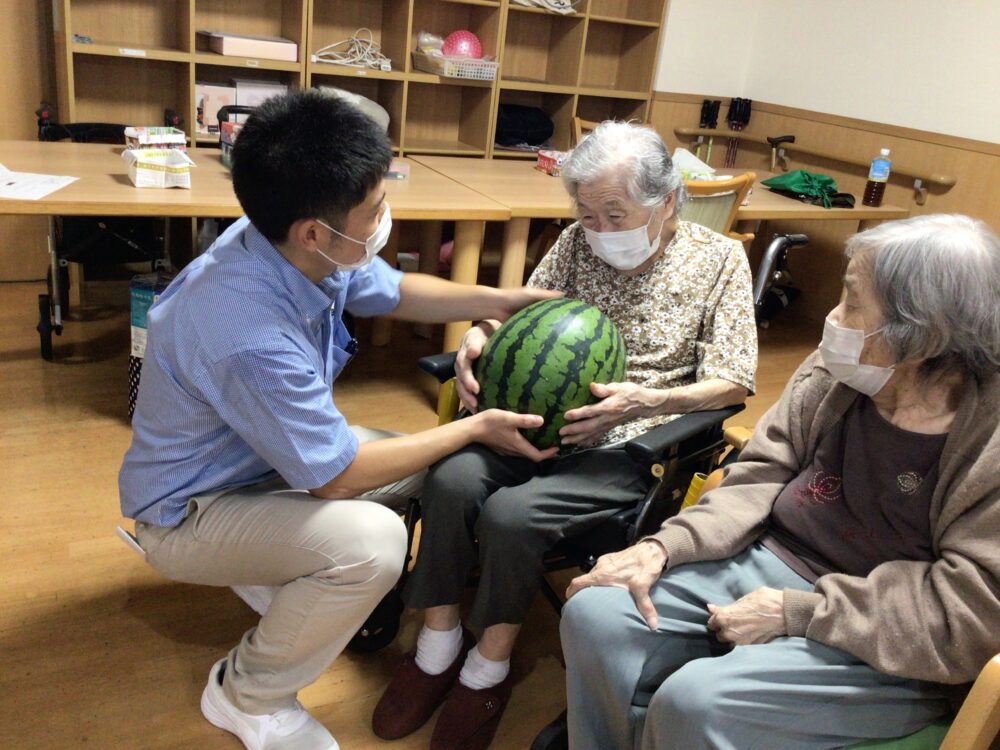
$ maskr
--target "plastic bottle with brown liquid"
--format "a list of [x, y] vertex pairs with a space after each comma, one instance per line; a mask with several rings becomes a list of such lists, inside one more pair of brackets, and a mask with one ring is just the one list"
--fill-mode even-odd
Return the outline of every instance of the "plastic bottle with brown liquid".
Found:
[[891, 169], [890, 150], [884, 148], [880, 150], [880, 155], [874, 158], [871, 163], [869, 174], [862, 201], [863, 205], [874, 207], [880, 207]]

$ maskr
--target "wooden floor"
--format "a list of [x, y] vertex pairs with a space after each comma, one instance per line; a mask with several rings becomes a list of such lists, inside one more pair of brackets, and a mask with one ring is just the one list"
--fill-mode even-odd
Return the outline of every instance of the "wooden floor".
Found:
[[[1, 284], [0, 289], [0, 665], [0, 746], [3, 750], [85, 748], [238, 750], [239, 741], [203, 720], [197, 706], [208, 668], [255, 622], [252, 612], [227, 589], [176, 584], [159, 577], [113, 536], [120, 517], [115, 476], [131, 435], [125, 416], [127, 397], [128, 315], [123, 308], [91, 307], [74, 314], [56, 345], [56, 361], [47, 364], [38, 357], [35, 313], [40, 284]], [[414, 338], [408, 327], [397, 324], [393, 346], [378, 351], [365, 346], [337, 388], [337, 403], [351, 422], [411, 432], [434, 425], [433, 385], [411, 367], [416, 357], [436, 351], [440, 343]], [[300, 698], [348, 750], [383, 747], [368, 728], [372, 709], [399, 657], [415, 643], [417, 622], [408, 614], [398, 641], [377, 655], [343, 655]], [[535, 733], [565, 706], [556, 615], [540, 596], [530, 614], [513, 665], [519, 680], [493, 749], [526, 749]], [[751, 426], [777, 396], [790, 373], [818, 340], [819, 325], [797, 323], [789, 311], [770, 331], [762, 332], [758, 395], [737, 422]], [[391, 746], [398, 748], [426, 748], [431, 733], [429, 727]], [[554, 582], [563, 587], [568, 575]]]

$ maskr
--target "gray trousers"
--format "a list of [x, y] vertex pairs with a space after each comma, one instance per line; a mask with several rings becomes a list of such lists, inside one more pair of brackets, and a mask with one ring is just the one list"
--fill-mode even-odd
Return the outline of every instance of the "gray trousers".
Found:
[[590, 529], [623, 508], [639, 502], [650, 484], [650, 475], [621, 449], [592, 450], [537, 464], [526, 459], [503, 456], [475, 444], [439, 462], [429, 470], [421, 497], [422, 521], [419, 553], [403, 594], [406, 605], [418, 609], [458, 603], [469, 576], [478, 561], [481, 579], [468, 620], [474, 627], [483, 628], [500, 623], [521, 624], [539, 586], [544, 554], [563, 538]]
[[[186, 518], [177, 527], [163, 528], [137, 522], [136, 535], [150, 565], [167, 578], [190, 583], [218, 586], [261, 585], [281, 587], [259, 621], [229, 653], [223, 684], [227, 698], [242, 710], [256, 715], [293, 707], [297, 691], [314, 681], [347, 644], [382, 597], [399, 579], [406, 553], [406, 529], [397, 513], [385, 506], [396, 507], [419, 492], [422, 472], [350, 500], [323, 500], [291, 488], [280, 478], [260, 484], [192, 498]], [[352, 427], [361, 442], [387, 437], [395, 433]]]
[[940, 685], [885, 675], [845, 652], [802, 637], [782, 637], [765, 644], [732, 647], [719, 643], [707, 628], [707, 603], [728, 604], [762, 586], [811, 590], [810, 585], [764, 547], [756, 544], [729, 560], [685, 564], [665, 573], [650, 593], [660, 618], [657, 632], [650, 631], [638, 613], [627, 590], [609, 587], [587, 588], [572, 598], [564, 608], [560, 631], [566, 660], [570, 748], [574, 750], [737, 750], [785, 750], [838, 748], [868, 739], [896, 737], [912, 733], [947, 713], [949, 706]]

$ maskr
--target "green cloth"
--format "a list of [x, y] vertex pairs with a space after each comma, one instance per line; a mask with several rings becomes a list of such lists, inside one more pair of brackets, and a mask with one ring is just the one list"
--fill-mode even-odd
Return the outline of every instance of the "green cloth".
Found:
[[938, 750], [950, 726], [950, 722], [946, 720], [938, 720], [919, 731], [903, 737], [883, 740], [871, 740], [849, 746], [848, 750]]
[[821, 203], [826, 208], [831, 208], [833, 196], [837, 193], [837, 185], [833, 178], [827, 175], [810, 172], [802, 169], [798, 169], [787, 173], [763, 180], [762, 184], [776, 191], [781, 192], [811, 203]]

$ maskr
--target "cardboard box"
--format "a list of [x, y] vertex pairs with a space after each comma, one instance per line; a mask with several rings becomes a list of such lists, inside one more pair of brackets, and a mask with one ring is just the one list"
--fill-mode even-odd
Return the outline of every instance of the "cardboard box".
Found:
[[228, 121], [220, 123], [220, 136], [221, 160], [224, 166], [231, 169], [232, 163], [231, 156], [233, 146], [242, 127], [241, 123]]
[[550, 150], [540, 150], [537, 156], [536, 169], [552, 176], [559, 176], [561, 172], [561, 168], [565, 160], [568, 156], [569, 152], [556, 151]]
[[296, 42], [282, 37], [270, 36], [259, 36], [200, 30], [196, 33], [207, 36], [209, 48], [216, 53], [229, 56], [278, 60], [292, 62], [298, 62], [298, 46]]
[[218, 111], [224, 106], [231, 106], [236, 104], [236, 91], [235, 86], [222, 84], [206, 83], [195, 83], [197, 116], [196, 133], [203, 135], [219, 135]]
[[123, 158], [129, 165], [129, 177], [135, 186], [141, 188], [162, 188], [177, 187], [187, 189], [191, 188], [190, 168], [197, 165], [183, 152], [175, 149], [127, 149], [121, 153]]
[[124, 132], [125, 138], [125, 144], [128, 149], [175, 149], [186, 150], [187, 137], [184, 131], [173, 127], [127, 127]]

